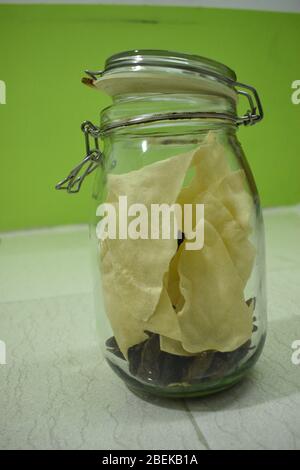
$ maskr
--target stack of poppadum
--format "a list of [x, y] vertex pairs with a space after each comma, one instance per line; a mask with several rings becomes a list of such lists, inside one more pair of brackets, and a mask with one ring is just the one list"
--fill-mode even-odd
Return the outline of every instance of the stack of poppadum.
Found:
[[[231, 351], [242, 345], [250, 338], [252, 330], [252, 307], [245, 304], [244, 289], [251, 272], [256, 251], [248, 238], [251, 231], [252, 200], [247, 190], [246, 178], [243, 170], [232, 171], [227, 162], [224, 149], [213, 133], [209, 133], [203, 144], [193, 151], [162, 160], [128, 173], [108, 175], [108, 189], [106, 202], [117, 206], [119, 196], [127, 195], [128, 207], [132, 204], [142, 204], [150, 210], [151, 204], [204, 204], [204, 247], [198, 250], [186, 250], [186, 238], [179, 246], [175, 237], [152, 239], [118, 239], [107, 238], [100, 242], [101, 252], [101, 269], [106, 311], [117, 343], [126, 358], [128, 348], [148, 339], [146, 331], [159, 334], [161, 350], [178, 355], [195, 355], [207, 350]], [[189, 185], [183, 186], [188, 172], [193, 172]]]

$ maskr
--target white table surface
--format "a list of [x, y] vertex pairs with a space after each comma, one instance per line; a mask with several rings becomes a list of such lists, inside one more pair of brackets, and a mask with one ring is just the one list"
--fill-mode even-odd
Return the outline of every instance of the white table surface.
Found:
[[232, 389], [207, 398], [184, 400], [161, 400], [145, 401], [132, 394], [106, 364], [98, 347], [95, 329], [87, 227], [62, 228], [1, 235], [0, 252], [0, 340], [5, 341], [7, 350], [7, 365], [0, 365], [0, 449], [180, 449], [300, 449], [300, 365], [294, 365], [291, 360], [293, 341], [300, 338], [300, 206], [291, 208], [265, 211], [269, 316], [269, 328], [266, 346], [258, 363], [246, 379]]

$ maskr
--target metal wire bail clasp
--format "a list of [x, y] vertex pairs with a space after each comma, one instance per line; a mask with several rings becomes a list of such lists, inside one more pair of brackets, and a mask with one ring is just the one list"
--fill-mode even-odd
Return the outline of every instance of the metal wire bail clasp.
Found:
[[235, 82], [236, 90], [238, 94], [247, 98], [250, 107], [246, 113], [242, 116], [237, 118], [237, 124], [239, 125], [243, 124], [247, 126], [248, 125], [253, 125], [262, 120], [264, 116], [262, 105], [258, 93], [254, 87], [240, 82]]
[[[100, 129], [89, 121], [84, 121], [81, 126], [81, 129], [85, 135], [86, 155], [82, 161], [75, 167], [71, 171], [67, 177], [56, 185], [55, 188], [58, 190], [65, 190], [69, 193], [77, 193], [80, 189], [83, 182], [86, 176], [87, 176], [95, 170], [101, 161], [102, 154], [99, 148]], [[92, 149], [90, 143], [90, 138], [94, 139], [94, 146]]]

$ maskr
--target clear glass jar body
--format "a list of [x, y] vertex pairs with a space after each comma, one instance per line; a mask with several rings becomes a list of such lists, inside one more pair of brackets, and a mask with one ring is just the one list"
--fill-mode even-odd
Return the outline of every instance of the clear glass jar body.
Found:
[[[228, 120], [180, 119], [171, 122], [167, 120], [125, 127], [106, 133], [103, 139], [103, 161], [96, 172], [93, 194], [94, 201], [91, 228], [95, 282], [96, 316], [101, 344], [107, 362], [132, 390], [170, 397], [200, 396], [224, 389], [239, 381], [254, 364], [262, 351], [266, 332], [264, 230], [259, 198], [252, 174], [236, 136], [236, 126]], [[172, 158], [181, 155], [183, 159], [207, 145], [208, 138], [213, 142], [205, 157], [209, 160], [209, 154], [216, 146], [222, 153], [221, 165], [225, 164], [227, 174], [217, 177], [220, 167], [217, 158], [215, 167], [209, 165], [209, 173], [200, 173], [198, 201], [204, 204], [204, 220], [207, 214], [209, 227], [213, 227], [218, 243], [207, 237], [209, 256], [194, 252], [187, 255], [181, 250], [190, 261], [178, 260], [177, 287], [181, 299], [178, 306], [174, 305], [168, 282], [166, 288], [170, 302], [181, 323], [184, 339], [180, 342], [176, 335], [176, 348], [172, 348], [174, 336], [163, 345], [162, 336], [168, 334], [169, 324], [152, 327], [151, 318], [142, 316], [147, 307], [148, 272], [144, 264], [148, 262], [140, 244], [134, 245], [134, 241], [121, 240], [112, 257], [119, 256], [116, 264], [104, 265], [108, 248], [99, 238], [99, 206], [110, 201], [108, 184], [112, 176], [135, 175], [135, 203], [139, 204], [154, 182], [141, 180], [139, 189], [139, 177], [141, 170], [150, 171], [160, 162], [166, 163], [168, 188], [172, 188], [172, 179], [178, 186], [178, 172], [172, 169]], [[212, 95], [161, 95], [152, 93], [134, 96], [120, 95], [111, 107], [102, 112], [102, 122], [108, 122], [116, 117], [139, 115], [141, 109], [148, 111], [211, 109], [227, 111], [235, 107], [231, 99]], [[216, 189], [224, 179], [233, 179], [238, 175], [242, 176], [243, 188], [232, 186], [234, 193], [228, 196]], [[135, 286], [131, 292], [125, 277], [131, 276], [131, 270], [142, 275], [141, 284], [145, 292], [145, 303], [142, 294], [135, 295]], [[178, 193], [194, 184], [197, 193], [197, 169], [191, 164], [187, 170]], [[251, 333], [239, 339], [243, 329], [237, 305], [241, 306], [241, 314], [251, 315]], [[181, 243], [177, 242], [177, 249], [168, 261], [167, 273], [156, 281], [165, 286], [165, 276], [170, 276], [172, 259], [178, 255]], [[160, 260], [159, 245], [153, 244], [151, 261], [148, 268], [153, 269], [153, 258]], [[243, 200], [247, 197], [247, 227], [243, 227]], [[238, 304], [236, 296], [243, 296], [243, 304]], [[203, 249], [207, 245], [205, 232]], [[189, 279], [184, 288], [184, 276]], [[212, 185], [206, 185], [206, 180], [213, 181]], [[213, 251], [222, 245], [221, 252]], [[164, 322], [164, 311], [159, 321]], [[239, 287], [235, 294], [235, 281]], [[206, 199], [213, 194], [213, 200]], [[134, 335], [136, 328], [140, 333]], [[241, 283], [236, 278], [243, 278]]]

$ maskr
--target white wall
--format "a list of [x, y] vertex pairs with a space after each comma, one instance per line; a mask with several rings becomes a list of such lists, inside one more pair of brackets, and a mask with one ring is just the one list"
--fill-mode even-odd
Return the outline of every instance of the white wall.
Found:
[[0, 0], [0, 3], [20, 4], [29, 3], [33, 4], [46, 3], [53, 3], [57, 4], [61, 3], [70, 4], [116, 4], [135, 4], [158, 5], [171, 5], [194, 6], [202, 6], [220, 8], [250, 9], [257, 10], [281, 11], [292, 12], [300, 12], [300, 0], [86, 0], [25, 0]]

